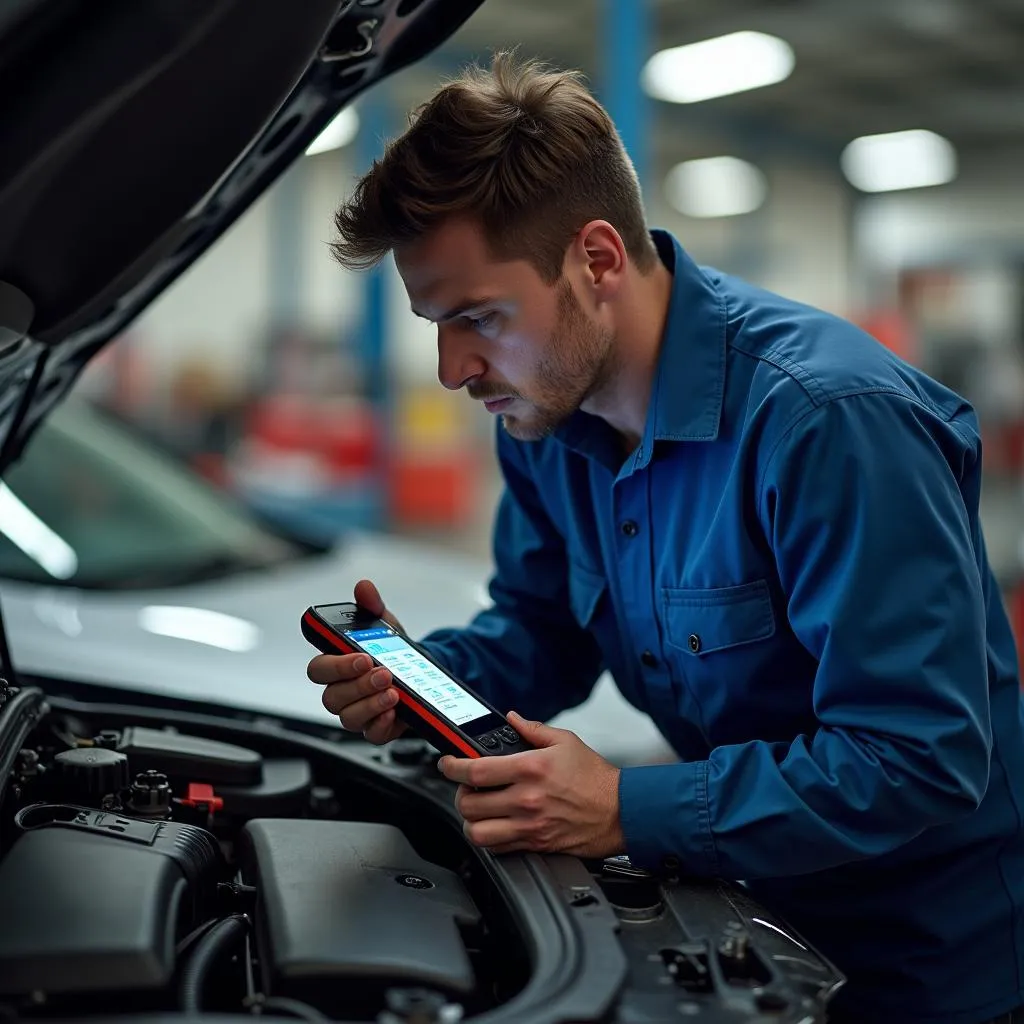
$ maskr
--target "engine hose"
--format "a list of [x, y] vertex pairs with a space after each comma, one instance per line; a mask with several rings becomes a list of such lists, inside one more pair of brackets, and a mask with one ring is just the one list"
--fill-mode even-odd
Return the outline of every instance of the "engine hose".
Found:
[[202, 1009], [202, 998], [205, 987], [213, 968], [224, 954], [243, 939], [248, 930], [250, 920], [244, 915], [237, 914], [224, 919], [214, 926], [199, 939], [182, 972], [179, 994], [180, 1009], [186, 1014], [199, 1014]]
[[270, 1011], [279, 1014], [289, 1015], [314, 1024], [329, 1024], [330, 1019], [312, 1007], [293, 999], [278, 997], [270, 997], [265, 999], [259, 1004], [260, 1012]]

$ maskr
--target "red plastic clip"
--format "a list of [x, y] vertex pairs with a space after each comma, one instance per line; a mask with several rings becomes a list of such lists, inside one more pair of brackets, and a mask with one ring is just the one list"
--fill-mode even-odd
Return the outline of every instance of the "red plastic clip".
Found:
[[181, 804], [194, 808], [204, 806], [211, 811], [220, 811], [223, 807], [223, 799], [215, 795], [212, 785], [201, 783], [189, 783], [186, 797], [181, 799]]

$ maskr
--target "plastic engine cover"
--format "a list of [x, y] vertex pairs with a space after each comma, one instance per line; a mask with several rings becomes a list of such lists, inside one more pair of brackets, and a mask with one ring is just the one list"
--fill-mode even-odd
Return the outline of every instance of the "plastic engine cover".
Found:
[[211, 898], [223, 862], [215, 839], [200, 828], [173, 822], [152, 823], [107, 812], [61, 805], [37, 805], [18, 814], [24, 831], [0, 865], [0, 996], [38, 991], [52, 995], [110, 990], [121, 992], [163, 989], [174, 976], [176, 939], [210, 909]]
[[420, 858], [398, 827], [376, 823], [299, 820], [257, 820], [245, 827], [247, 875], [257, 888], [257, 940], [266, 991], [349, 1012], [378, 1004], [388, 986], [424, 986], [452, 995], [472, 993], [476, 979], [459, 929], [479, 927], [482, 917], [456, 874]]

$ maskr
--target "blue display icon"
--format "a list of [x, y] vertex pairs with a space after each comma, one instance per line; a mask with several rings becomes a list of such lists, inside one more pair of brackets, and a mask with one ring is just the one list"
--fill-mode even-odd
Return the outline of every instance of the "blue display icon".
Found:
[[360, 643], [369, 640], [388, 638], [394, 636], [393, 630], [384, 628], [369, 629], [349, 631], [347, 634]]

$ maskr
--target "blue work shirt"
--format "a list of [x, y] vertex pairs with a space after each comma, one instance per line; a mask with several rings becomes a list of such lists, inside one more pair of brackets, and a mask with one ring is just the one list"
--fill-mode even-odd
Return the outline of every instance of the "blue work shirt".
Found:
[[1024, 833], [1024, 728], [1013, 637], [985, 551], [978, 515], [981, 468], [979, 427], [971, 406], [847, 322], [694, 264], [670, 235], [654, 232], [659, 254], [675, 278], [643, 439], [629, 455], [607, 423], [579, 411], [550, 438], [523, 444], [499, 430], [498, 452], [506, 483], [495, 524], [493, 603], [465, 629], [437, 631], [425, 640], [436, 656], [500, 707], [543, 719], [585, 700], [602, 669], [609, 668], [626, 699], [653, 718], [683, 763], [623, 768], [619, 796], [628, 854], [642, 867], [740, 880], [849, 975], [835, 1006], [865, 1021], [977, 1023], [1024, 1003]]

